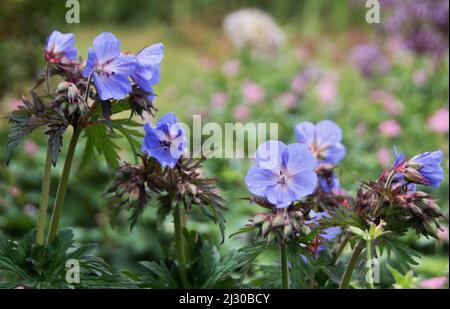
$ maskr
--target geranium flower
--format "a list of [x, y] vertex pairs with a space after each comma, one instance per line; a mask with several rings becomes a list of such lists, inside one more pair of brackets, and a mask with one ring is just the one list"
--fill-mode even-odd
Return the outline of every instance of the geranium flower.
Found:
[[131, 83], [129, 77], [135, 73], [137, 62], [136, 57], [128, 55], [121, 54], [120, 49], [120, 41], [111, 33], [103, 32], [94, 39], [92, 48], [89, 48], [87, 61], [83, 74], [86, 79], [93, 73], [93, 80], [101, 100], [116, 99], [122, 99], [127, 96], [131, 89]]
[[185, 152], [187, 141], [184, 130], [173, 112], [171, 112], [162, 116], [157, 123], [155, 128], [148, 123], [144, 126], [146, 134], [142, 146], [142, 152], [158, 160], [162, 167], [168, 166], [172, 168], [175, 166], [179, 159]]
[[295, 132], [298, 142], [307, 145], [309, 149], [319, 161], [334, 164], [338, 163], [344, 157], [346, 152], [345, 147], [341, 144], [342, 136], [342, 130], [337, 124], [329, 120], [322, 120], [315, 125], [309, 122], [303, 122], [295, 126]]
[[152, 89], [151, 86], [157, 84], [160, 79], [160, 63], [164, 56], [164, 46], [161, 42], [147, 47], [138, 52], [135, 56], [138, 61], [135, 72], [132, 75], [134, 81], [144, 90], [148, 92], [152, 93]]
[[64, 34], [58, 31], [53, 31], [46, 41], [45, 54], [46, 60], [50, 63], [63, 63], [61, 64], [70, 63], [77, 59], [77, 50], [74, 46], [74, 34], [70, 33]]
[[317, 176], [314, 170], [317, 163], [315, 158], [310, 152], [305, 145], [296, 143], [286, 146], [283, 142], [270, 140], [264, 143], [259, 146], [256, 153], [256, 164], [250, 168], [245, 179], [248, 189], [251, 193], [265, 198], [277, 208], [282, 208], [287, 207], [293, 202], [314, 192], [317, 182]]

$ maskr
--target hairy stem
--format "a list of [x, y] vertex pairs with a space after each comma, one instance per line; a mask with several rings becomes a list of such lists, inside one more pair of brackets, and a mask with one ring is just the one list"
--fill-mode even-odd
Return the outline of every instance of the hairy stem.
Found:
[[[367, 261], [369, 262], [372, 258], [372, 240], [370, 239], [369, 238], [366, 242], [366, 247]], [[369, 284], [371, 289], [374, 289], [373, 270], [371, 264], [373, 263], [367, 263], [367, 270], [369, 274]]]
[[365, 242], [361, 239], [358, 243], [354, 249], [344, 273], [339, 286], [339, 289], [345, 289], [347, 288], [352, 276], [354, 269], [356, 266], [359, 257], [361, 253], [365, 246]]
[[174, 220], [175, 236], [175, 242], [176, 252], [179, 270], [180, 275], [183, 287], [185, 288], [189, 287], [186, 267], [186, 249], [184, 241], [183, 228], [183, 212], [181, 207], [177, 204], [173, 211]]
[[46, 157], [43, 177], [39, 205], [39, 213], [37, 226], [36, 243], [40, 245], [44, 245], [45, 233], [46, 222], [47, 208], [48, 204], [50, 187], [51, 173], [51, 149], [50, 144], [48, 144]]
[[46, 64], [45, 77], [47, 91], [49, 95], [51, 94], [50, 79], [50, 64], [48, 63]]
[[48, 242], [49, 244], [53, 242], [57, 234], [61, 213], [69, 178], [71, 168], [76, 146], [81, 130], [75, 127], [71, 138], [66, 157], [61, 177], [59, 183], [54, 205], [50, 226], [48, 237]]
[[283, 289], [289, 289], [289, 274], [288, 261], [286, 251], [286, 245], [284, 241], [280, 244], [280, 250], [281, 268], [282, 288]]

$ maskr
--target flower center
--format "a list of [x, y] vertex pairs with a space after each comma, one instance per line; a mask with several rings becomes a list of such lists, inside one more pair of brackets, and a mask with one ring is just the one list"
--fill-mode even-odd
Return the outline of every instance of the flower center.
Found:
[[288, 177], [286, 175], [285, 176], [281, 170], [280, 172], [277, 183], [282, 184], [280, 185], [285, 185], [288, 179]]
[[170, 148], [171, 144], [171, 142], [166, 140], [163, 140], [159, 142], [161, 146], [162, 147], [166, 150]]

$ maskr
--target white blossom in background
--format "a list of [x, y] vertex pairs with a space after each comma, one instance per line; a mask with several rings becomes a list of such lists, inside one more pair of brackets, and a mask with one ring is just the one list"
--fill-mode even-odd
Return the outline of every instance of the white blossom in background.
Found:
[[281, 29], [276, 23], [271, 16], [260, 10], [256, 9], [241, 9], [226, 16], [223, 23], [224, 32], [236, 49], [240, 50], [244, 48], [249, 48], [253, 55], [259, 57], [269, 57], [274, 55], [279, 51], [285, 40], [285, 35]]

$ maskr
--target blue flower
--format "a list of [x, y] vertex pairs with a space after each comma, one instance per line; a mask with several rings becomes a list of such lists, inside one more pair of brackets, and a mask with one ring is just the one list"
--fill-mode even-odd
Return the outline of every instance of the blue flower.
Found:
[[342, 192], [339, 179], [338, 178], [333, 172], [330, 177], [319, 176], [319, 183], [321, 188], [324, 193], [328, 193], [336, 195], [340, 195]]
[[184, 130], [176, 118], [175, 113], [171, 112], [164, 115], [160, 118], [155, 127], [153, 127], [148, 123], [144, 126], [146, 134], [142, 146], [142, 152], [158, 160], [162, 167], [168, 166], [173, 169], [179, 159], [185, 152], [187, 141]]
[[256, 153], [256, 164], [250, 168], [246, 176], [245, 181], [250, 192], [258, 196], [264, 197], [277, 208], [282, 208], [287, 207], [293, 202], [314, 192], [317, 182], [317, 176], [314, 170], [317, 163], [315, 158], [309, 151], [305, 145], [296, 143], [286, 146], [283, 142], [271, 140], [264, 143], [259, 146]]
[[337, 124], [329, 120], [322, 120], [315, 125], [309, 122], [303, 122], [295, 126], [295, 132], [298, 142], [307, 145], [310, 150], [315, 156], [320, 163], [324, 162], [326, 163], [335, 164], [344, 158], [346, 151], [341, 142], [342, 138], [342, 130]]
[[45, 52], [45, 57], [48, 62], [53, 63], [62, 63], [60, 64], [70, 63], [73, 61], [77, 60], [77, 50], [74, 46], [74, 34], [70, 33], [64, 34], [58, 31], [53, 31], [46, 41]]
[[93, 74], [93, 80], [101, 100], [116, 99], [122, 99], [127, 96], [131, 89], [131, 82], [129, 78], [135, 71], [137, 63], [137, 59], [133, 56], [120, 54], [120, 41], [111, 33], [104, 32], [97, 36], [93, 42], [93, 47], [88, 49], [88, 56], [86, 65], [82, 75], [86, 78]]
[[134, 81], [144, 90], [150, 93], [153, 93], [151, 86], [157, 84], [160, 79], [160, 62], [162, 61], [164, 54], [164, 46], [161, 42], [147, 47], [143, 49], [135, 55], [138, 61], [135, 72], [132, 76]]
[[416, 156], [412, 158], [405, 163], [404, 174], [404, 179], [411, 182], [437, 188], [443, 180], [444, 176], [443, 170], [441, 166], [442, 156], [442, 151], [436, 151], [432, 152], [426, 152], [422, 154]]

